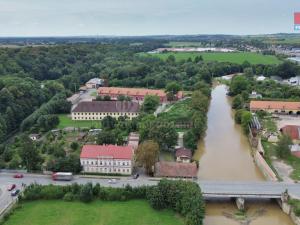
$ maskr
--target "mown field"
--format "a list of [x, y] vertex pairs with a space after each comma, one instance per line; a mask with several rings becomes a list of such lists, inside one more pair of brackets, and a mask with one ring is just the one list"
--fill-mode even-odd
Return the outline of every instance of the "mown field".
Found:
[[182, 218], [170, 210], [165, 210], [157, 211], [151, 208], [151, 207], [146, 201], [140, 200], [135, 200], [123, 202], [107, 202], [97, 201], [87, 204], [79, 202], [68, 202], [56, 200], [42, 200], [40, 201], [26, 202], [12, 214], [4, 225], [184, 225]]
[[73, 121], [68, 115], [64, 114], [60, 114], [59, 117], [59, 124], [57, 128], [62, 129], [68, 127], [91, 128], [91, 127], [96, 128], [100, 128], [101, 126], [101, 122], [99, 121]]
[[274, 64], [279, 64], [281, 61], [274, 56], [258, 54], [259, 53], [243, 52], [228, 53], [214, 52], [197, 53], [195, 52], [183, 52], [173, 53], [170, 52], [166, 53], [148, 54], [144, 53], [140, 55], [146, 55], [156, 57], [158, 57], [164, 60], [166, 60], [170, 55], [174, 55], [177, 61], [189, 59], [188, 58], [194, 59], [197, 56], [201, 55], [203, 57], [204, 61], [209, 61], [228, 62], [240, 64], [247, 60], [249, 63], [254, 64], [263, 64], [267, 65]]
[[166, 47], [203, 47], [203, 44], [200, 42], [170, 42], [166, 44]]

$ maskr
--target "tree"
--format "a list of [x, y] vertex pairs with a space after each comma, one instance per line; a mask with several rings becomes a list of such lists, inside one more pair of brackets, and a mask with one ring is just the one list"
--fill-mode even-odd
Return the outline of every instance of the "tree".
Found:
[[105, 130], [101, 132], [100, 132], [97, 138], [97, 143], [98, 145], [109, 144], [116, 144], [117, 140], [116, 139], [115, 133], [113, 131], [109, 130]]
[[93, 187], [92, 183], [88, 183], [86, 184], [81, 188], [80, 192], [79, 197], [82, 202], [86, 202], [87, 203], [92, 201], [93, 199]]
[[74, 149], [74, 151], [78, 149], [79, 148], [79, 144], [76, 142], [72, 142], [70, 146], [73, 151]]
[[146, 171], [148, 174], [152, 174], [153, 173], [153, 169], [152, 169], [155, 164], [155, 162], [157, 162], [159, 154], [159, 147], [158, 143], [152, 140], [149, 140], [142, 142], [138, 147], [136, 154], [136, 161], [141, 165], [145, 167]]
[[159, 105], [160, 101], [159, 97], [154, 95], [146, 95], [144, 99], [144, 101], [142, 105], [141, 110], [146, 113], [153, 113]]
[[250, 123], [252, 119], [252, 115], [251, 112], [244, 110], [241, 116], [241, 125], [245, 133], [248, 134], [249, 132], [249, 123]]
[[183, 139], [184, 147], [186, 147], [186, 148], [194, 150], [197, 149], [197, 142], [199, 137], [196, 136], [192, 130], [188, 130], [188, 131], [184, 133]]
[[191, 105], [192, 109], [199, 111], [206, 114], [206, 113], [208, 109], [209, 101], [208, 97], [204, 95], [201, 91], [194, 91], [192, 95], [192, 101]]
[[276, 147], [276, 151], [279, 158], [284, 159], [288, 158], [288, 155], [289, 157], [291, 153], [290, 152], [290, 147], [289, 147], [292, 143], [292, 141], [290, 137], [291, 136], [286, 135], [282, 135], [279, 139], [279, 140]]
[[239, 109], [243, 108], [244, 104], [244, 101], [241, 95], [239, 94], [240, 95], [236, 95], [233, 99], [232, 104], [232, 108], [235, 109]]
[[252, 67], [246, 67], [248, 68], [244, 68], [244, 74], [245, 76], [251, 78], [249, 77], [253, 77], [254, 73]]
[[148, 140], [152, 140], [156, 141], [159, 145], [161, 149], [166, 150], [168, 150], [172, 148], [176, 145], [178, 136], [174, 124], [163, 118], [154, 118], [149, 117], [148, 119], [144, 120], [140, 123], [139, 129], [140, 133], [140, 137], [142, 141]]
[[171, 82], [167, 84], [166, 88], [166, 92], [170, 92], [175, 95], [176, 94], [181, 90], [181, 87], [177, 82], [173, 81], [175, 82]]
[[39, 170], [40, 170], [40, 166], [42, 162], [42, 158], [40, 156], [39, 152], [36, 147], [32, 140], [25, 134], [20, 137], [20, 145], [19, 154], [22, 160], [22, 164], [25, 165], [28, 171]]
[[114, 118], [110, 116], [107, 116], [103, 118], [101, 122], [103, 128], [106, 129], [114, 129], [117, 122], [118, 121]]
[[230, 93], [234, 95], [240, 94], [243, 92], [241, 91], [247, 90], [248, 86], [248, 81], [245, 76], [244, 76], [236, 75], [238, 76], [234, 76], [232, 79], [230, 87]]
[[108, 95], [105, 95], [103, 98], [104, 101], [110, 101], [111, 99], [112, 98]]

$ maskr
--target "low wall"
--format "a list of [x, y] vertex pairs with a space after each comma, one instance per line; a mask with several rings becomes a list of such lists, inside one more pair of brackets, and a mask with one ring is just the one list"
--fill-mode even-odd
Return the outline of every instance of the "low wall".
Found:
[[296, 216], [292, 208], [290, 215], [290, 217], [295, 224], [296, 225], [300, 225], [300, 218]]
[[267, 180], [272, 181], [278, 181], [276, 174], [273, 171], [269, 166], [265, 160], [260, 153], [256, 150], [255, 149], [254, 156], [254, 160], [258, 167], [264, 175], [265, 176]]
[[11, 211], [14, 206], [18, 201], [18, 198], [16, 198], [14, 199], [3, 208], [0, 212], [0, 221], [2, 220], [5, 215]]

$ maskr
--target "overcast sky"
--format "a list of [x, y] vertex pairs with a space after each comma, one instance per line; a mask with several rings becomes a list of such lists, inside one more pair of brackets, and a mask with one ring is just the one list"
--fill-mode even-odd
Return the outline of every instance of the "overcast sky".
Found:
[[52, 36], [97, 35], [145, 35], [168, 34], [257, 34], [287, 32], [293, 33], [293, 13], [300, 10], [300, 0], [0, 0], [0, 36]]

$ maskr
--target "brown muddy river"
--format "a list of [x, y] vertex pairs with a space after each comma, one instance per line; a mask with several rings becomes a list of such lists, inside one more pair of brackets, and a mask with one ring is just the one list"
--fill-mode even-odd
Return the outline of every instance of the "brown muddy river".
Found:
[[[239, 181], [243, 180], [252, 181], [263, 181], [264, 177], [255, 164], [251, 155], [251, 149], [248, 141], [246, 137], [242, 132], [241, 128], [235, 124], [232, 110], [231, 109], [230, 100], [226, 95], [227, 90], [225, 85], [218, 85], [212, 91], [212, 96], [210, 106], [208, 113], [208, 119], [206, 136], [200, 145], [194, 157], [199, 160], [199, 169], [198, 178], [204, 180], [224, 180]], [[287, 215], [282, 212], [277, 203], [273, 202], [250, 203], [246, 201], [247, 215], [247, 221], [242, 222], [236, 220], [234, 214], [238, 211], [234, 203], [222, 202], [215, 203], [209, 202], [206, 208], [206, 217], [204, 223], [206, 225], [233, 225], [238, 224], [265, 225], [292, 225], [293, 223]]]

